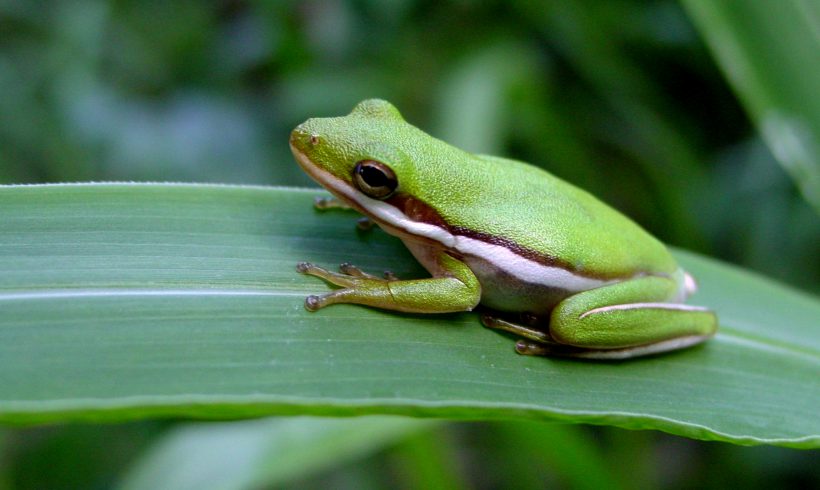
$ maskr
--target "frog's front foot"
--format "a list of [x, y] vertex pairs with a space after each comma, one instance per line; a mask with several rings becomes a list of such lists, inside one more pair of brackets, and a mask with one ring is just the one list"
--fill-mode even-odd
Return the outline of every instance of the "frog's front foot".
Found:
[[333, 197], [315, 197], [314, 200], [314, 208], [323, 211], [333, 209], [338, 209], [345, 210], [352, 209], [352, 207], [346, 203], [339, 200]]
[[375, 226], [375, 222], [370, 219], [366, 217], [362, 217], [357, 219], [356, 223], [356, 227], [358, 231], [363, 232], [368, 232], [372, 230]]
[[[354, 208], [348, 204], [334, 197], [325, 197], [323, 196], [314, 198], [314, 209], [319, 211], [338, 210], [352, 210]], [[375, 223], [370, 219], [366, 217], [359, 217], [356, 222], [356, 228], [362, 232], [367, 232], [373, 229]]]
[[315, 311], [331, 304], [349, 302], [362, 292], [382, 290], [388, 282], [398, 281], [398, 279], [392, 272], [386, 271], [384, 278], [369, 274], [354, 265], [347, 263], [340, 264], [338, 274], [308, 262], [299, 262], [296, 267], [297, 272], [319, 278], [331, 284], [342, 288], [320, 295], [308, 295], [305, 300], [305, 308], [310, 311]]
[[342, 303], [357, 304], [411, 313], [445, 313], [472, 310], [480, 300], [481, 288], [477, 279], [467, 265], [441, 251], [436, 258], [438, 265], [445, 273], [442, 277], [435, 277], [424, 279], [399, 280], [392, 272], [385, 272], [383, 278], [368, 274], [353, 265], [345, 263], [340, 266], [340, 272], [332, 272], [307, 262], [302, 262], [297, 265], [297, 272], [317, 277], [341, 288], [322, 295], [310, 295], [305, 302], [305, 307], [312, 312], [328, 305]]

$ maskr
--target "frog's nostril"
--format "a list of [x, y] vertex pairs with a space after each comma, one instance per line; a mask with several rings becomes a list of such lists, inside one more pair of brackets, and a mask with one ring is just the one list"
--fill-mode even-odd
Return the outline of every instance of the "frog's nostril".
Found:
[[290, 143], [294, 145], [300, 146], [305, 144], [309, 136], [307, 132], [303, 129], [301, 125], [292, 130], [290, 137]]
[[321, 140], [321, 136], [314, 131], [312, 131], [304, 124], [302, 124], [293, 129], [290, 136], [290, 143], [300, 148], [304, 149], [318, 145]]

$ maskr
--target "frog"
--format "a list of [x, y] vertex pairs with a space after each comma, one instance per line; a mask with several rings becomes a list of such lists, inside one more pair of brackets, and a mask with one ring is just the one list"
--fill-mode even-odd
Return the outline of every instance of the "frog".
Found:
[[480, 309], [481, 324], [517, 338], [515, 349], [519, 354], [613, 360], [636, 358], [691, 347], [713, 337], [719, 327], [715, 312], [707, 308], [683, 303], [698, 288], [695, 279], [681, 267], [665, 245], [631, 219], [584, 190], [557, 177], [542, 168], [513, 159], [469, 153], [432, 136], [407, 122], [396, 107], [383, 99], [368, 99], [357, 104], [347, 116], [311, 118], [292, 130], [288, 143], [300, 168], [334, 197], [318, 199], [316, 207], [353, 209], [386, 232], [401, 240], [416, 260], [431, 274], [429, 278], [403, 280], [388, 272], [383, 276], [370, 274], [346, 262], [335, 272], [306, 261], [297, 264], [297, 272], [322, 279], [337, 288], [325, 293], [306, 296], [304, 306], [311, 312], [336, 304], [354, 304], [414, 314], [454, 313]]

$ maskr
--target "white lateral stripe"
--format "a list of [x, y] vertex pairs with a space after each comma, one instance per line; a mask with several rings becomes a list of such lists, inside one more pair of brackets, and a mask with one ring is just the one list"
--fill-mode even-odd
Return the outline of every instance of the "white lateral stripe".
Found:
[[579, 319], [583, 319], [587, 316], [598, 313], [602, 313], [611, 311], [626, 310], [649, 309], [659, 309], [685, 311], [709, 311], [708, 308], [703, 307], [672, 303], [633, 303], [629, 304], [611, 305], [609, 306], [601, 307], [590, 310], [580, 315]]
[[455, 236], [455, 249], [465, 254], [479, 257], [493, 264], [500, 269], [513, 275], [525, 282], [560, 288], [569, 291], [581, 291], [599, 287], [607, 283], [607, 281], [579, 276], [563, 268], [547, 266], [523, 257], [503, 246], [491, 244], [483, 241], [464, 236]]
[[454, 235], [437, 226], [410, 220], [396, 208], [386, 203], [367, 198], [370, 202], [364, 203], [354, 197], [351, 197], [377, 217], [395, 227], [403, 230], [412, 235], [425, 237], [440, 243], [447, 248], [455, 250], [463, 254], [478, 257], [489, 262], [499, 269], [511, 274], [524, 282], [560, 288], [570, 291], [581, 291], [598, 287], [607, 283], [606, 281], [579, 276], [562, 268], [547, 266], [516, 254], [506, 247], [489, 243], [462, 235]]
[[316, 166], [303, 154], [297, 151], [293, 151], [305, 170], [324, 185], [370, 212], [376, 220], [381, 220], [411, 235], [427, 238], [442, 244], [445, 248], [452, 249], [464, 254], [479, 257], [491, 263], [499, 269], [511, 274], [525, 282], [573, 291], [582, 291], [598, 287], [614, 281], [606, 281], [580, 276], [559, 267], [547, 266], [521, 256], [504, 247], [461, 235], [454, 235], [440, 227], [426, 223], [417, 222], [408, 219], [406, 215], [393, 206], [381, 201], [370, 198], [351, 189], [350, 185], [326, 171]]

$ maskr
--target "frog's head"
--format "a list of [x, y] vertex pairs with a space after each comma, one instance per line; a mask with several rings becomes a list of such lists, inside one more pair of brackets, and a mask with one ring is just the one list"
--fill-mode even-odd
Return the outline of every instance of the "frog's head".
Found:
[[311, 177], [338, 197], [357, 207], [363, 206], [364, 201], [387, 199], [398, 191], [402, 177], [411, 177], [412, 163], [402, 147], [407, 147], [406, 140], [412, 133], [413, 128], [405, 122], [397, 109], [385, 100], [371, 99], [359, 103], [347, 116], [331, 118], [312, 118], [296, 127], [290, 135], [290, 146], [298, 163]]

